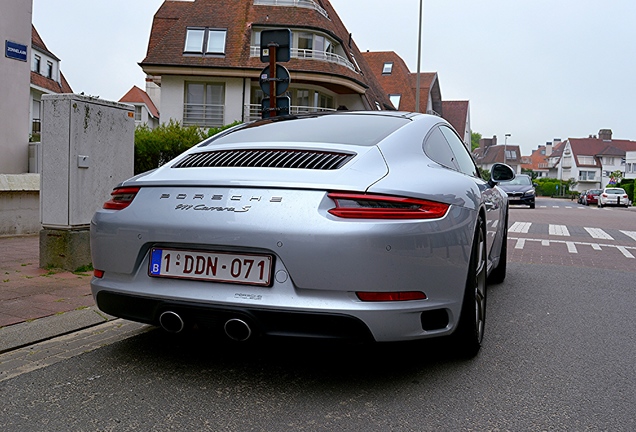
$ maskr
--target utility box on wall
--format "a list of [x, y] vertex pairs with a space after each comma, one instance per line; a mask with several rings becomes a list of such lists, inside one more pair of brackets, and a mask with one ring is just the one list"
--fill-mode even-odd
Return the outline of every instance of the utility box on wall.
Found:
[[[90, 256], [85, 256], [88, 250], [88, 229], [93, 215], [109, 197], [112, 190], [117, 184], [133, 175], [134, 169], [134, 112], [132, 106], [74, 94], [58, 94], [42, 96], [43, 108], [41, 147], [41, 169], [40, 212], [43, 229], [40, 236], [40, 265], [72, 269], [79, 262], [90, 263]], [[83, 255], [69, 260], [69, 255]], [[76, 252], [78, 248], [84, 252]]]

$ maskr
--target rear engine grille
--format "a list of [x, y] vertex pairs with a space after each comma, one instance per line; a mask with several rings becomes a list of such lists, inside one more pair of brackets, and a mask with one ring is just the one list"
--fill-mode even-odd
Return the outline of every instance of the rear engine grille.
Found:
[[288, 168], [301, 169], [330, 170], [339, 169], [355, 156], [352, 154], [316, 151], [294, 150], [258, 150], [221, 150], [191, 154], [183, 160], [172, 166], [172, 168], [221, 167]]

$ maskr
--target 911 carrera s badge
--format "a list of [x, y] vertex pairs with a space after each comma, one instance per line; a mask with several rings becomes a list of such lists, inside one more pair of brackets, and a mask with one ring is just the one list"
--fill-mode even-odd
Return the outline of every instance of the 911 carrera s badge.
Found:
[[[194, 201], [222, 201], [224, 198], [232, 202], [261, 202], [264, 197], [252, 195], [247, 196], [239, 195], [235, 195], [225, 196], [221, 194], [215, 194], [209, 195], [197, 193], [193, 194], [180, 193], [173, 196], [168, 193], [162, 193], [160, 197], [161, 200], [172, 198], [181, 201], [191, 200]], [[227, 212], [241, 213], [249, 211], [252, 207], [251, 205], [233, 206], [229, 206], [198, 204], [190, 204], [180, 203], [175, 206], [175, 210], [184, 211], [188, 211]], [[281, 203], [283, 198], [279, 196], [272, 196], [268, 201], [274, 203]]]
[[214, 206], [207, 206], [202, 204], [196, 205], [178, 204], [175, 208], [175, 210], [181, 210], [188, 211], [186, 210], [203, 211], [214, 211], [221, 212], [223, 211], [239, 213], [242, 212], [246, 212], [250, 210], [251, 206], [247, 205], [239, 208], [234, 207]]

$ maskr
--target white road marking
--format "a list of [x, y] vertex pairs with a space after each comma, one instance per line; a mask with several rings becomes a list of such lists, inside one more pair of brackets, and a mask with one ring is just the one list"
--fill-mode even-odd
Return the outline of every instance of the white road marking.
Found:
[[516, 222], [509, 228], [509, 232], [524, 233], [528, 233], [528, 231], [532, 223], [528, 222]]
[[492, 228], [496, 228], [498, 225], [499, 220], [494, 220], [492, 224]]
[[566, 226], [564, 225], [556, 225], [550, 224], [549, 227], [549, 234], [552, 235], [566, 236], [570, 236], [570, 234]]
[[620, 232], [630, 237], [635, 240], [636, 240], [636, 231], [625, 231], [621, 230]]
[[585, 227], [584, 229], [594, 238], [598, 239], [615, 240], [603, 230], [599, 228], [591, 228]]
[[549, 246], [555, 244], [565, 244], [570, 253], [578, 253], [577, 246], [590, 246], [593, 250], [602, 251], [604, 247], [605, 249], [613, 248], [621, 252], [624, 257], [631, 259], [636, 258], [632, 252], [636, 253], [636, 246], [622, 246], [610, 244], [605, 244], [582, 242], [577, 242], [561, 240], [551, 240], [527, 238], [508, 237], [508, 240], [516, 241], [515, 249], [523, 249], [528, 242], [540, 242], [544, 246]]

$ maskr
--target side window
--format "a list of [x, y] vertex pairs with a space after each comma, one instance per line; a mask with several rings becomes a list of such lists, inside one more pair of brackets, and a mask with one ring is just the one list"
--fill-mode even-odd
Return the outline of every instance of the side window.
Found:
[[438, 127], [434, 127], [424, 142], [424, 151], [429, 158], [438, 163], [448, 168], [455, 170], [459, 170], [459, 167], [455, 160], [455, 157], [448, 142]]
[[473, 159], [461, 139], [457, 136], [453, 130], [446, 126], [439, 126], [442, 132], [453, 152], [460, 171], [470, 176], [479, 177], [478, 171]]

